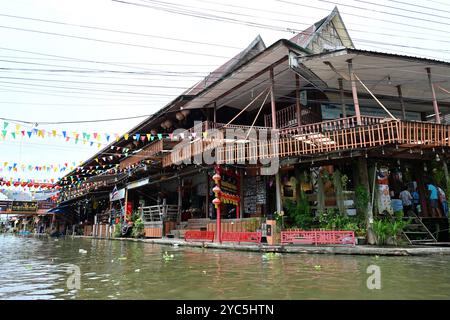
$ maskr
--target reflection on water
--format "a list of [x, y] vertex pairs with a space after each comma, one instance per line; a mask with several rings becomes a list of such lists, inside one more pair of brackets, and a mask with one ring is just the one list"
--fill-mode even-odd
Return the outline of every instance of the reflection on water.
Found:
[[[258, 253], [164, 246], [136, 242], [70, 238], [57, 240], [49, 238], [28, 238], [0, 234], [0, 299], [450, 299], [450, 256], [416, 257], [385, 257], [330, 255], [308, 255], [290, 254], [274, 256], [269, 259]], [[370, 290], [366, 288], [367, 267], [374, 264], [381, 268], [381, 290]], [[81, 272], [81, 289], [67, 289], [67, 264], [77, 265]], [[163, 259], [164, 251], [175, 257], [171, 259]]]

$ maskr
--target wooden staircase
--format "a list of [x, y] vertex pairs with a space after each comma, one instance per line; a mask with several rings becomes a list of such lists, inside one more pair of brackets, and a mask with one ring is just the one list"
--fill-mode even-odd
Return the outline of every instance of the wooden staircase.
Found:
[[405, 237], [411, 245], [420, 245], [425, 244], [436, 243], [437, 241], [436, 239], [430, 231], [425, 225], [422, 221], [422, 219], [416, 215], [412, 217], [403, 217], [403, 220], [407, 220], [412, 219], [412, 223], [407, 226], [402, 232]]

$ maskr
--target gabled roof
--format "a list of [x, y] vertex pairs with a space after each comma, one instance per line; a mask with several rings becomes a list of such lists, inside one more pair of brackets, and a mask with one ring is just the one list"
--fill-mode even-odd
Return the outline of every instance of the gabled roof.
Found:
[[266, 47], [260, 35], [258, 35], [250, 44], [248, 47], [232, 58], [224, 64], [212, 72], [202, 80], [182, 94], [185, 95], [196, 95], [204, 89], [208, 87], [213, 83], [220, 79], [220, 78], [238, 68], [255, 56], [266, 49]]
[[[311, 44], [318, 38], [321, 33], [328, 25], [332, 24], [338, 35], [344, 47], [349, 48], [354, 48], [354, 45], [347, 30], [337, 7], [335, 7], [332, 12], [328, 16], [324, 18], [312, 25], [308, 28], [290, 39], [290, 41], [306, 49], [313, 51]], [[315, 53], [320, 53], [318, 52], [312, 52]]]

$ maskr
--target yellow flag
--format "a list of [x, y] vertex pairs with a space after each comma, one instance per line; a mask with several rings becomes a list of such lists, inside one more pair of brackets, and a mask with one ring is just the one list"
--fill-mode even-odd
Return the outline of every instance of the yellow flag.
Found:
[[21, 125], [20, 124], [16, 124], [16, 131], [20, 131]]
[[127, 133], [125, 134], [124, 135], [124, 139], [127, 140], [128, 140], [129, 136], [129, 134]]
[[53, 137], [56, 137], [56, 132], [57, 134], [56, 130], [52, 130], [52, 133]]

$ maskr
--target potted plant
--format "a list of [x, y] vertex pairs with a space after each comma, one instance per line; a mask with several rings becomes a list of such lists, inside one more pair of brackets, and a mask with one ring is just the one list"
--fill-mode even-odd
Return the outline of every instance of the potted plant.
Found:
[[358, 245], [362, 245], [366, 244], [366, 237], [367, 231], [365, 226], [358, 226], [356, 230], [355, 229], [355, 234], [357, 242]]

